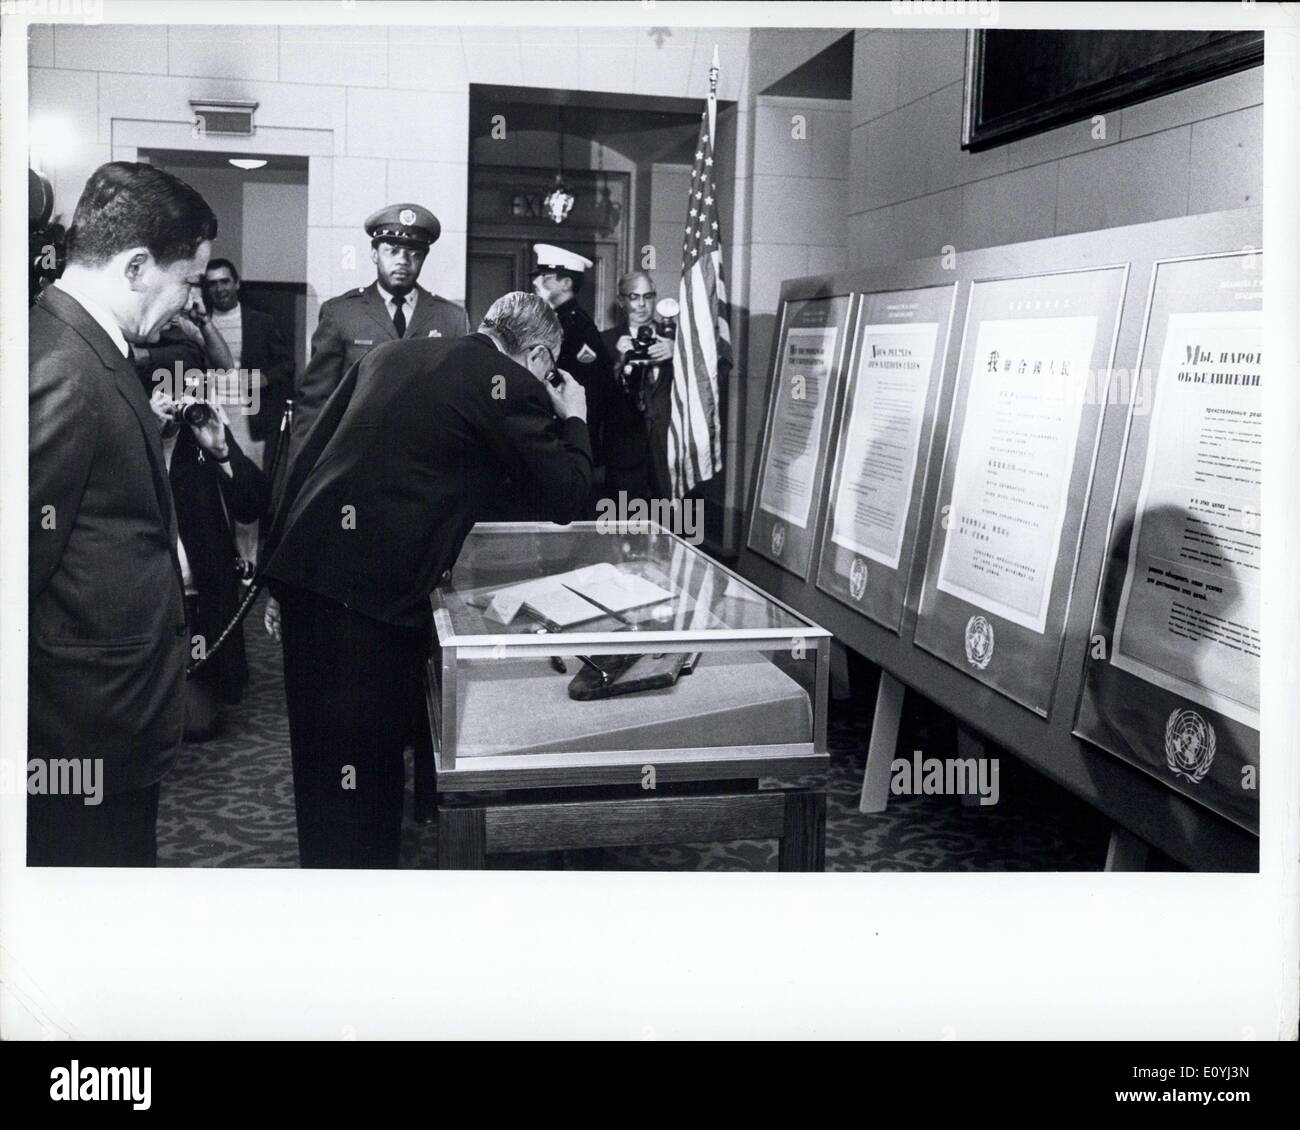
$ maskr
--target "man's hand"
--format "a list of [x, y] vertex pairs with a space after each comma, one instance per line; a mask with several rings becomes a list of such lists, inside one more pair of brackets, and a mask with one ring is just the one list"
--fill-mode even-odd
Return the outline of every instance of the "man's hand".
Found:
[[670, 340], [657, 337], [648, 348], [648, 355], [651, 360], [657, 363], [671, 360], [673, 353], [673, 346]]
[[624, 334], [618, 338], [616, 345], [616, 349], [621, 358], [633, 349], [635, 344], [634, 340], [630, 334]]
[[150, 399], [150, 407], [161, 431], [165, 430], [174, 420], [176, 408], [176, 403], [173, 399], [165, 390], [163, 386], [159, 385], [154, 390]]
[[200, 288], [193, 288], [191, 293], [190, 301], [183, 313], [197, 326], [202, 327], [206, 325], [210, 317]]
[[226, 430], [228, 418], [223, 407], [219, 404], [209, 404], [213, 411], [213, 417], [207, 423], [200, 427], [191, 426], [191, 430], [199, 446], [216, 460], [223, 463], [229, 458], [229, 446], [226, 440]]
[[556, 413], [561, 419], [575, 418], [586, 421], [587, 415], [587, 402], [585, 390], [570, 374], [557, 368], [555, 372], [564, 380], [559, 389], [547, 381], [542, 382]]
[[203, 337], [202, 332], [196, 324], [188, 317], [183, 314], [178, 314], [167, 324], [184, 334], [186, 338], [201, 349], [203, 348]]
[[277, 641], [281, 642], [281, 631], [280, 608], [277, 600], [273, 597], [269, 597], [264, 615], [264, 625], [267, 633]]

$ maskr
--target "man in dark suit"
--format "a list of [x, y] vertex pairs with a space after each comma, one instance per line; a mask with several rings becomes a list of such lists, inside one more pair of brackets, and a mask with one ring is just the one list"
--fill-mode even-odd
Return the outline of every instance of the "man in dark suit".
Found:
[[[381, 208], [367, 219], [363, 228], [371, 239], [371, 255], [378, 277], [370, 286], [350, 291], [323, 303], [311, 344], [311, 356], [296, 393], [291, 451], [297, 450], [326, 401], [340, 383], [345, 373], [370, 350], [389, 341], [462, 337], [470, 331], [465, 310], [417, 285], [430, 246], [440, 237], [440, 222], [432, 212], [418, 204], [400, 203]], [[422, 703], [411, 718], [416, 818], [424, 823], [433, 818], [434, 794], [433, 753]], [[267, 618], [274, 618], [278, 609], [268, 600]]]
[[434, 337], [461, 337], [470, 331], [465, 310], [417, 285], [429, 248], [440, 237], [440, 223], [433, 213], [416, 204], [393, 204], [369, 216], [364, 229], [371, 238], [371, 257], [377, 272], [377, 281], [326, 301], [321, 307], [311, 346], [311, 356], [295, 397], [294, 446], [305, 437], [317, 415], [351, 366], [371, 349], [388, 341]]
[[593, 478], [584, 391], [568, 374], [559, 373], [557, 386], [546, 382], [562, 337], [558, 320], [543, 300], [516, 292], [495, 301], [476, 334], [457, 339], [421, 339], [382, 345], [351, 369], [293, 458], [283, 500], [268, 536], [266, 573], [280, 609], [300, 856], [303, 867], [397, 867], [403, 786], [403, 754], [431, 640], [430, 594], [451, 569], [472, 526], [507, 477], [535, 484], [533, 519], [569, 522], [582, 511]]
[[155, 829], [159, 783], [175, 757], [182, 737], [183, 679], [188, 650], [175, 518], [157, 424], [130, 357], [129, 343], [146, 343], [187, 301], [200, 282], [218, 226], [214, 214], [197, 192], [166, 172], [144, 164], [114, 162], [102, 166], [90, 177], [74, 212], [65, 274], [34, 303], [29, 320], [29, 761], [49, 766], [78, 762], [89, 772], [102, 769], [102, 798], [28, 790], [28, 865], [151, 866], [156, 862]]
[[[656, 292], [653, 280], [644, 271], [631, 271], [619, 279], [619, 298], [623, 313], [621, 323], [601, 334], [606, 349], [614, 361], [614, 386], [604, 423], [604, 448], [606, 460], [605, 495], [617, 501], [621, 491], [630, 499], [672, 499], [672, 489], [668, 466], [668, 439], [671, 420], [673, 373], [673, 341], [660, 333], [654, 321]], [[645, 326], [654, 337], [637, 349], [637, 335], [645, 332]]]

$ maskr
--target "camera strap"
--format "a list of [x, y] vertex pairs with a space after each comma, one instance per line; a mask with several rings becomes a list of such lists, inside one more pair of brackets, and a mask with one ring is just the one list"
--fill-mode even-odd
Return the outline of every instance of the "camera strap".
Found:
[[[186, 668], [186, 678], [192, 677], [204, 667], [217, 653], [246, 616], [265, 585], [265, 574], [260, 569], [249, 583], [248, 590], [236, 611], [212, 645], [200, 659], [192, 661]], [[269, 483], [274, 485], [277, 472], [289, 442], [293, 412], [293, 403], [290, 399], [286, 404], [279, 426], [279, 436], [271, 466], [266, 473]]]

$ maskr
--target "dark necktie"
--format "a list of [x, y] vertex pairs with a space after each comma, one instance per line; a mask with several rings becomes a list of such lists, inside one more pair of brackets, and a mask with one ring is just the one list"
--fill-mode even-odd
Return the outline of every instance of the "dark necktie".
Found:
[[398, 337], [400, 338], [404, 337], [407, 324], [404, 308], [405, 302], [404, 298], [394, 298], [394, 308], [393, 321]]

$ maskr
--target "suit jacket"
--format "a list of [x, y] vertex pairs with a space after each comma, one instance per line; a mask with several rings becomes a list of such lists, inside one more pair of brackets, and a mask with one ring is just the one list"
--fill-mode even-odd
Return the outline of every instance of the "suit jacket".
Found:
[[[226, 436], [230, 457], [230, 477], [202, 451], [189, 427], [180, 428], [168, 471], [177, 515], [178, 529], [198, 597], [195, 623], [190, 626], [191, 634], [200, 634], [210, 649], [236, 611], [243, 595], [235, 571], [236, 549], [229, 521], [254, 522], [263, 517], [269, 505], [270, 491], [266, 475], [243, 453], [227, 427]], [[198, 677], [213, 679], [224, 702], [238, 702], [249, 679], [242, 626], [237, 627]]]
[[[322, 305], [311, 345], [311, 356], [297, 389], [293, 430], [296, 443], [305, 437], [315, 419], [348, 370], [374, 347], [398, 339], [397, 332], [376, 281], [367, 287], [357, 288], [329, 300]], [[417, 286], [418, 298], [415, 310], [408, 323], [403, 339], [456, 338], [469, 333], [468, 319], [464, 309]]]
[[[272, 316], [240, 301], [242, 338], [240, 368], [247, 370], [258, 369], [266, 383], [260, 389], [259, 410], [249, 418], [249, 433], [254, 440], [274, 443], [286, 399], [293, 393], [294, 367], [293, 353]], [[273, 453], [268, 451], [263, 464], [269, 467]]]
[[29, 750], [33, 757], [102, 757], [106, 793], [141, 789], [159, 780], [174, 759], [182, 738], [184, 669], [188, 652], [174, 513], [156, 422], [135, 368], [78, 302], [54, 286], [41, 293], [29, 314]]
[[620, 356], [617, 346], [618, 339], [631, 333], [626, 321], [602, 334], [602, 341], [613, 363], [613, 389], [604, 422], [604, 443], [607, 469], [606, 494], [616, 498], [619, 490], [626, 490], [630, 496], [647, 499], [671, 497], [671, 483], [668, 470], [668, 439], [671, 422], [672, 392], [674, 368], [671, 360], [660, 363], [658, 379], [646, 397], [646, 410], [643, 415], [619, 380]]
[[563, 331], [563, 339], [557, 359], [558, 367], [567, 372], [583, 386], [587, 397], [589, 429], [596, 463], [601, 466], [605, 462], [603, 436], [604, 419], [613, 397], [612, 364], [600, 332], [593, 321], [574, 299], [570, 299], [554, 309]]
[[453, 339], [424, 338], [381, 345], [350, 370], [291, 460], [284, 497], [268, 535], [265, 571], [277, 596], [277, 582], [318, 593], [375, 619], [401, 627], [427, 627], [429, 617], [428, 596], [455, 562], [467, 535], [507, 478], [536, 483], [534, 519], [566, 523], [583, 512], [593, 473], [587, 427], [580, 419], [557, 420], [541, 382], [501, 353], [485, 334]]

